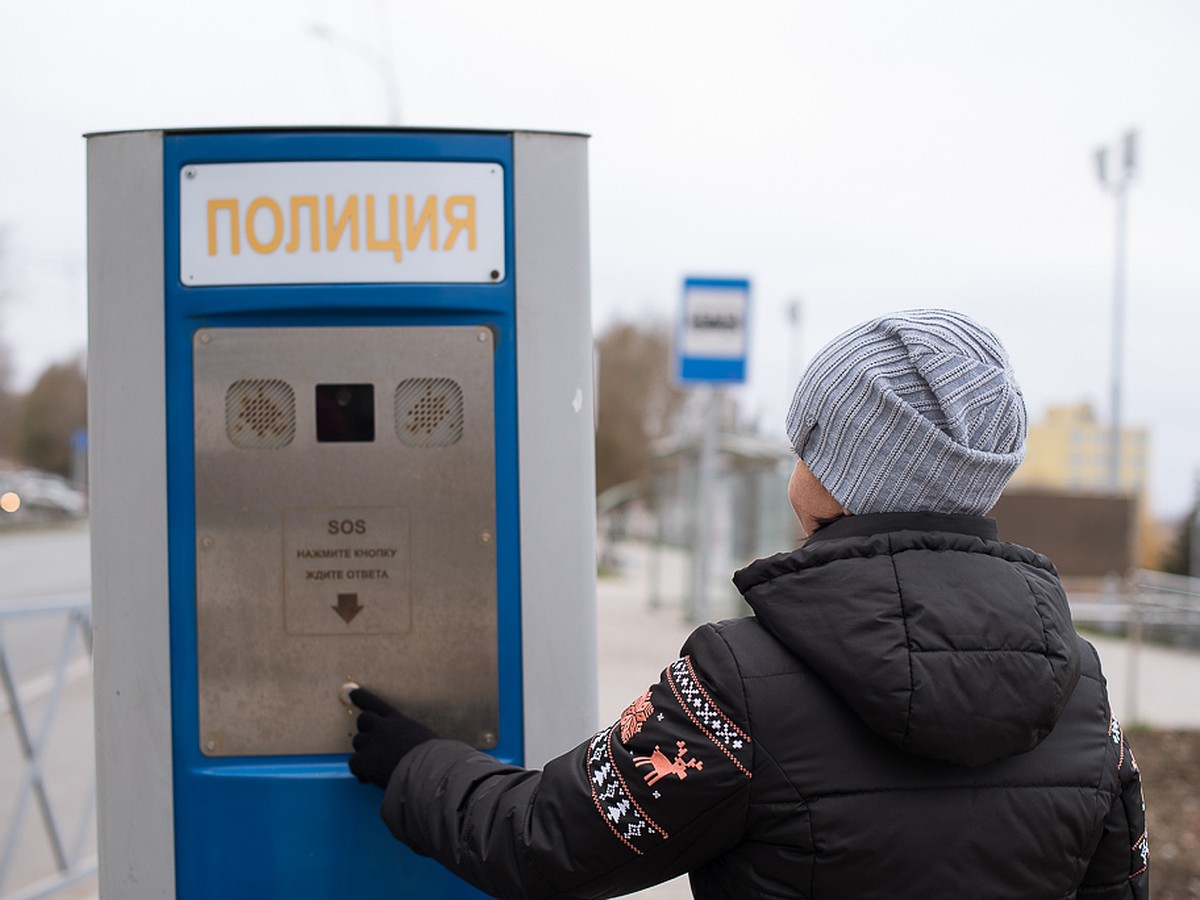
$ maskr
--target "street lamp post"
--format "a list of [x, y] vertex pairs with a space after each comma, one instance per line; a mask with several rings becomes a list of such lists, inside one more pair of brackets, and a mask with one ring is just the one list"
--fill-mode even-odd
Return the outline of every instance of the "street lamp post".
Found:
[[801, 347], [804, 299], [799, 296], [795, 296], [789, 301], [786, 312], [790, 333], [790, 349], [789, 369], [787, 376], [790, 381], [789, 389], [794, 390], [802, 374], [802, 358]]
[[[309, 25], [309, 33], [314, 37], [335, 46], [339, 45], [363, 58], [378, 67], [386, 98], [387, 108], [387, 124], [397, 126], [401, 124], [400, 100], [395, 69], [390, 51], [376, 49], [362, 42], [347, 38], [323, 23], [317, 22]], [[381, 3], [377, 8], [380, 16], [380, 33], [386, 37], [389, 32], [383, 17], [387, 8]]]
[[1137, 169], [1137, 132], [1129, 129], [1121, 140], [1120, 159], [1109, 165], [1110, 147], [1099, 147], [1095, 155], [1097, 177], [1103, 189], [1113, 195], [1116, 205], [1115, 244], [1113, 276], [1113, 314], [1111, 360], [1111, 383], [1109, 453], [1109, 489], [1114, 495], [1121, 492], [1120, 466], [1121, 452], [1121, 395], [1125, 291], [1126, 193]]

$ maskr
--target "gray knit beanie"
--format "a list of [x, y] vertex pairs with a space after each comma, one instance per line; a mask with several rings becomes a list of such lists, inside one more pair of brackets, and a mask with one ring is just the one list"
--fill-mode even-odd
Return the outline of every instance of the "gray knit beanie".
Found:
[[906, 511], [981, 514], [988, 512], [1023, 459], [1027, 420], [1023, 398], [1001, 342], [991, 331], [956, 311], [931, 309], [900, 312], [874, 319], [839, 336], [816, 355], [800, 381], [787, 420], [789, 437], [796, 452], [837, 501], [854, 514]]

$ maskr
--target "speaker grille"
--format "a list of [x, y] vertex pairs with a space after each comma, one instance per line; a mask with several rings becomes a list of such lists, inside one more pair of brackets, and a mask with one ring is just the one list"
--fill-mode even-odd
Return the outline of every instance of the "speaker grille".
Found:
[[463, 395], [460, 385], [451, 379], [427, 377], [404, 380], [397, 386], [395, 397], [395, 416], [397, 435], [402, 442], [411, 446], [445, 446], [457, 443], [462, 438], [464, 423]]
[[226, 429], [230, 441], [238, 447], [256, 449], [275, 449], [285, 447], [294, 440], [296, 424], [295, 398], [292, 387], [283, 381], [272, 379], [247, 379], [234, 382], [226, 392]]

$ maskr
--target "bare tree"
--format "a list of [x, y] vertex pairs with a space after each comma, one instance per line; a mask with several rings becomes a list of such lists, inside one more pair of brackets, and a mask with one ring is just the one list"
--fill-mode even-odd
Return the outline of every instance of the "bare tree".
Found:
[[0, 342], [0, 461], [11, 458], [15, 452], [19, 425], [19, 398], [14, 395], [9, 388], [11, 372], [7, 347]]
[[20, 439], [20, 457], [26, 465], [67, 476], [71, 469], [71, 440], [75, 432], [86, 427], [87, 420], [86, 379], [81, 356], [69, 362], [49, 366], [40, 376], [22, 403]]
[[1194, 536], [1197, 515], [1197, 505], [1195, 503], [1178, 525], [1174, 538], [1164, 554], [1160, 567], [1162, 571], [1180, 575], [1192, 575], [1195, 568], [1192, 557], [1196, 543]]
[[625, 482], [646, 480], [650, 474], [652, 456], [651, 441], [670, 432], [678, 417], [686, 394], [673, 382], [670, 370], [670, 341], [666, 324], [617, 321], [599, 337], [598, 430], [596, 440], [597, 492]]
[[4, 319], [3, 315], [7, 292], [3, 269], [5, 233], [0, 227], [0, 460], [11, 458], [16, 451], [17, 437], [18, 431], [19, 401], [12, 391], [11, 385], [12, 373], [12, 362], [10, 349], [5, 337], [3, 327]]

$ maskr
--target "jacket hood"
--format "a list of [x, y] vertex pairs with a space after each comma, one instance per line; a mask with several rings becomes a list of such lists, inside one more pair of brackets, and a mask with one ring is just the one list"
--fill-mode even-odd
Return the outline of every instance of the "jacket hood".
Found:
[[1067, 602], [1053, 565], [1039, 553], [997, 540], [995, 522], [983, 517], [922, 513], [849, 516], [822, 529], [799, 550], [757, 561], [734, 575], [734, 581], [762, 625], [802, 660], [878, 735], [909, 754], [973, 767], [1031, 750], [1049, 733], [1064, 709], [1079, 676], [1079, 649]]

